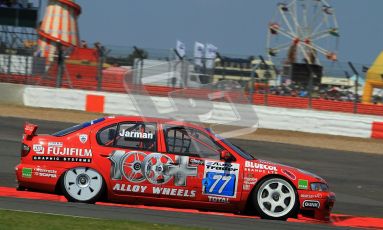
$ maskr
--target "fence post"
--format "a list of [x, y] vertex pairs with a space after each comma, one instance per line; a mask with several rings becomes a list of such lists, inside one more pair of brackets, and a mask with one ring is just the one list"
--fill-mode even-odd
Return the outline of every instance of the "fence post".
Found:
[[[181, 64], [181, 69], [180, 73], [181, 75], [180, 80], [184, 80], [183, 79], [183, 65], [184, 57], [181, 56], [176, 49], [173, 49], [173, 51], [176, 55], [180, 61], [175, 64], [174, 69], [174, 74], [176, 71], [177, 66], [180, 62]], [[176, 77], [173, 76], [172, 80], [172, 84], [173, 88], [175, 88], [177, 81]], [[182, 87], [182, 82], [180, 81], [180, 87]]]
[[189, 88], [190, 80], [190, 75], [189, 71], [190, 67], [190, 61], [186, 59], [184, 64], [185, 64], [184, 68], [185, 80], [185, 87], [188, 88]]
[[168, 63], [168, 73], [167, 86], [170, 87], [171, 85], [172, 68], [172, 49], [170, 49], [169, 52], [167, 59]]
[[187, 88], [185, 80], [186, 80], [185, 71], [185, 61], [183, 58], [181, 61], [181, 75], [180, 88]]
[[12, 50], [10, 49], [7, 51], [9, 52], [7, 65], [7, 75], [9, 80], [10, 76], [9, 75], [11, 74], [11, 70], [12, 54]]
[[102, 85], [103, 75], [102, 71], [105, 59], [105, 47], [100, 45], [101, 44], [97, 42], [96, 44], [95, 42], [95, 46], [97, 50], [99, 58], [98, 62], [97, 71], [97, 90], [100, 91], [102, 90]]
[[140, 59], [140, 68], [139, 79], [139, 83], [142, 84], [143, 73], [144, 61], [144, 60], [141, 56]]
[[255, 70], [256, 68], [254, 67], [252, 61], [254, 60], [251, 60], [250, 64], [251, 68], [251, 72], [250, 85], [249, 91], [250, 101], [253, 105], [254, 103], [254, 90], [255, 74]]
[[28, 76], [29, 75], [28, 70], [28, 63], [29, 65], [28, 60], [29, 60], [27, 55], [26, 57], [25, 55], [25, 75]]
[[225, 62], [224, 57], [221, 56], [219, 52], [216, 52], [216, 56], [219, 58], [221, 66], [221, 70], [222, 70], [221, 74], [222, 80], [226, 80], [225, 75]]
[[348, 64], [356, 76], [355, 83], [353, 84], [355, 84], [354, 101], [353, 112], [356, 113], [357, 113], [357, 110], [359, 98], [358, 92], [359, 78], [359, 73], [354, 66], [352, 62], [348, 62]]
[[269, 67], [267, 63], [265, 61], [262, 55], [259, 56], [259, 57], [261, 61], [265, 67], [265, 72], [263, 77], [265, 82], [266, 90], [265, 88], [264, 101], [264, 105], [268, 106], [268, 101], [269, 85], [269, 80], [270, 76]]
[[145, 57], [144, 56], [141, 50], [135, 46], [133, 46], [134, 51], [139, 57], [140, 66], [139, 79], [137, 83], [140, 83], [138, 84], [142, 85], [143, 69], [144, 65], [143, 61]]
[[58, 40], [57, 47], [58, 54], [57, 59], [57, 66], [58, 68], [56, 80], [56, 88], [60, 88], [62, 84], [62, 78], [64, 70], [64, 57], [62, 45]]
[[309, 73], [309, 86], [308, 91], [309, 103], [308, 107], [309, 105], [309, 109], [312, 109], [312, 99], [313, 83], [313, 73], [311, 70]]
[[312, 69], [308, 60], [306, 59], [304, 59], [305, 64], [306, 62], [307, 69], [309, 73], [308, 91], [309, 103], [308, 105], [310, 110], [312, 107], [312, 97], [313, 85], [313, 81], [314, 73]]

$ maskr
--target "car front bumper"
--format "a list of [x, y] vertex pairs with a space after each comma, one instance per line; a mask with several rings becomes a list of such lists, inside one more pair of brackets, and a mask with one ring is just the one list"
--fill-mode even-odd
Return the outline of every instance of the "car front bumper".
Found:
[[303, 216], [312, 218], [323, 221], [330, 221], [330, 215], [336, 199], [335, 197], [335, 193], [331, 192], [312, 191], [308, 190], [298, 190], [300, 208], [300, 212]]

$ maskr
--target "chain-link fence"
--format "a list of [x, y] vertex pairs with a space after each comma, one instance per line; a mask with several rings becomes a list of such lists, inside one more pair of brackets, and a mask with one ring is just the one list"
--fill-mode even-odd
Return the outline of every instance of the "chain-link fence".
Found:
[[296, 64], [286, 65], [280, 60], [268, 61], [259, 56], [243, 57], [239, 56], [218, 54], [216, 59], [206, 59], [178, 58], [173, 50], [145, 49], [134, 47], [128, 47], [102, 46], [98, 44], [93, 48], [81, 49], [65, 48], [58, 48], [56, 53], [51, 55], [50, 59], [40, 57], [31, 50], [0, 50], [0, 81], [5, 82], [89, 90], [129, 93], [148, 93], [154, 95], [167, 95], [175, 90], [186, 89], [189, 95], [198, 98], [205, 97], [207, 92], [214, 93], [221, 90], [240, 92], [254, 104], [298, 108], [305, 108], [374, 114], [383, 115], [383, 91], [378, 89], [372, 92], [372, 98], [366, 103], [362, 104], [363, 87], [366, 81], [365, 76], [368, 69], [375, 66], [338, 62], [325, 62], [320, 65]]

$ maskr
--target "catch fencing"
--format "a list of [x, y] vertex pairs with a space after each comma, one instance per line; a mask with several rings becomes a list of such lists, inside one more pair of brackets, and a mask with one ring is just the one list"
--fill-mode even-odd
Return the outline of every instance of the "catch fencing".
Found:
[[0, 82], [47, 86], [52, 87], [123, 93], [129, 93], [162, 96], [176, 95], [182, 97], [201, 99], [209, 99], [216, 93], [224, 91], [238, 98], [244, 98], [255, 105], [332, 111], [379, 115], [383, 115], [383, 103], [382, 92], [376, 91], [371, 103], [361, 103], [362, 87], [368, 67], [367, 65], [338, 62], [329, 62], [321, 63], [322, 69], [317, 66], [311, 66], [304, 64], [295, 66], [284, 65], [282, 59], [272, 62], [263, 60], [262, 57], [230, 55], [220, 55], [215, 59], [198, 59], [180, 58], [171, 50], [140, 49], [135, 47], [101, 47], [85, 49], [63, 49], [54, 54], [51, 60], [40, 57], [31, 50], [0, 50]]

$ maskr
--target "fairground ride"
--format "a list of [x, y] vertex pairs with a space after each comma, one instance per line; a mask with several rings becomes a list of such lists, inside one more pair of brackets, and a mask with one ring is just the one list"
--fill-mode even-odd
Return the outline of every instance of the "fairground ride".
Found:
[[335, 9], [325, 0], [291, 0], [278, 3], [276, 12], [269, 24], [267, 38], [267, 52], [269, 59], [276, 63], [282, 60], [282, 64], [289, 67], [289, 71], [288, 75], [294, 77], [299, 81], [307, 83], [308, 75], [303, 73], [307, 72], [306, 63], [310, 64], [314, 72], [319, 78], [316, 82], [320, 82], [320, 78], [322, 74], [322, 68], [320, 61], [323, 57], [331, 61], [336, 61], [340, 34], [339, 33], [339, 28], [335, 13]]

